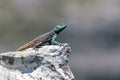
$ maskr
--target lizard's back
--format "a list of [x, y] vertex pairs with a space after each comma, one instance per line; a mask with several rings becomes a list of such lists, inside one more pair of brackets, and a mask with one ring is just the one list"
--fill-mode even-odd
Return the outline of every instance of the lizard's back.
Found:
[[54, 31], [50, 31], [50, 32], [44, 34], [36, 38], [24, 45], [19, 48], [18, 47], [18, 51], [20, 51], [30, 48], [36, 48], [34, 47], [39, 46], [48, 42], [51, 40], [53, 35], [54, 35]]

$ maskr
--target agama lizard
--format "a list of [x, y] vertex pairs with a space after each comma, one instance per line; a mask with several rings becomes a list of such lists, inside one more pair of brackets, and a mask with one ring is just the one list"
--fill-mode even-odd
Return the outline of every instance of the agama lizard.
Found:
[[42, 45], [47, 43], [55, 45], [59, 45], [62, 43], [57, 42], [56, 39], [59, 33], [64, 30], [67, 26], [66, 24], [60, 24], [56, 26], [53, 30], [42, 35], [36, 38], [24, 45], [19, 48], [18, 51], [21, 51], [26, 49], [31, 48], [35, 49]]

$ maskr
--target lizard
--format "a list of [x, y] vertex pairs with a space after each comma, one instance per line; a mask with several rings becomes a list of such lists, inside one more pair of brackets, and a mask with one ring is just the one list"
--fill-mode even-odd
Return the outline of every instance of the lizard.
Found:
[[67, 26], [66, 24], [60, 24], [56, 26], [55, 27], [55, 28], [49, 32], [46, 33], [40, 36], [39, 36], [31, 41], [29, 42], [17, 49], [17, 51], [21, 51], [25, 50], [29, 48], [33, 48], [34, 49], [38, 48], [44, 44], [49, 43], [50, 44], [57, 45], [61, 45], [61, 43], [57, 42], [56, 39], [59, 33], [64, 30]]

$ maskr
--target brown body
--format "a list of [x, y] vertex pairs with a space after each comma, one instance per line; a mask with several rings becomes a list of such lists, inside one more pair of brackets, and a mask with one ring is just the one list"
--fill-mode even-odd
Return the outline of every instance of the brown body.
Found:
[[50, 32], [44, 34], [36, 38], [28, 43], [24, 45], [19, 48], [18, 47], [18, 51], [20, 51], [30, 48], [34, 48], [35, 50], [36, 46], [39, 46], [51, 41], [53, 34], [54, 36], [54, 31], [50, 31]]

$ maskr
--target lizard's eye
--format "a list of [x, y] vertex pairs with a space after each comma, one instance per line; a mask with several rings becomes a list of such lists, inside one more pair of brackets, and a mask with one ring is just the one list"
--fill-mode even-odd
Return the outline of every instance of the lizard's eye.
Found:
[[60, 24], [60, 26], [63, 26], [63, 24]]
[[65, 26], [67, 25], [63, 23], [61, 24], [59, 25], [61, 26]]

